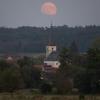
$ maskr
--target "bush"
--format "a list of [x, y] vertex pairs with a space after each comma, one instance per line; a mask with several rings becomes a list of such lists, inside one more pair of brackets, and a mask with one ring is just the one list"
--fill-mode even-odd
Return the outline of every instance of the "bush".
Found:
[[52, 86], [49, 84], [45, 83], [41, 85], [41, 91], [43, 94], [47, 94], [52, 92]]

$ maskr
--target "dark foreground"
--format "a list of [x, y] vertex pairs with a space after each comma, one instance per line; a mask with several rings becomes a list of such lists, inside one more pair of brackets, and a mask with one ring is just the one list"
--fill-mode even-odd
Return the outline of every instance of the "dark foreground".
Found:
[[79, 95], [34, 95], [26, 94], [28, 95], [22, 94], [0, 94], [0, 100], [100, 100], [100, 95], [86, 95], [83, 97], [81, 99]]

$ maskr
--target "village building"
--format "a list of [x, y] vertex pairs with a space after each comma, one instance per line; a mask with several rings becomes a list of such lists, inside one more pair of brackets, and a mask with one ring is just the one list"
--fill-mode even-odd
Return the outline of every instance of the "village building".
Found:
[[44, 65], [47, 66], [51, 66], [53, 68], [58, 69], [60, 65], [60, 62], [58, 60], [58, 55], [57, 46], [53, 44], [48, 44], [46, 47], [46, 58], [44, 60]]
[[[50, 79], [49, 80], [51, 79], [53, 74], [57, 71], [60, 65], [59, 58], [59, 54], [58, 50], [57, 45], [56, 45], [50, 40], [47, 46], [46, 47], [46, 52], [44, 61], [44, 65], [43, 65], [41, 78], [44, 79], [48, 79], [46, 80]], [[52, 24], [51, 27], [52, 29]]]

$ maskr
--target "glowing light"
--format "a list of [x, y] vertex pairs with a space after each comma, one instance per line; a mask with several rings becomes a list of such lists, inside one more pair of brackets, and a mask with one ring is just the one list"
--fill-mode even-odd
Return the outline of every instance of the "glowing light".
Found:
[[55, 4], [51, 2], [47, 2], [43, 4], [41, 8], [41, 12], [47, 15], [52, 15], [50, 16], [56, 15], [57, 11], [57, 8]]

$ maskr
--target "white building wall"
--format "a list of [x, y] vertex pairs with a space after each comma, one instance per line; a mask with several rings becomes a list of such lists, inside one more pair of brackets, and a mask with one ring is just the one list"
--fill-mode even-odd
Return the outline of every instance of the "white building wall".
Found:
[[54, 68], [59, 68], [60, 64], [60, 62], [58, 61], [44, 61], [44, 64], [50, 65]]

